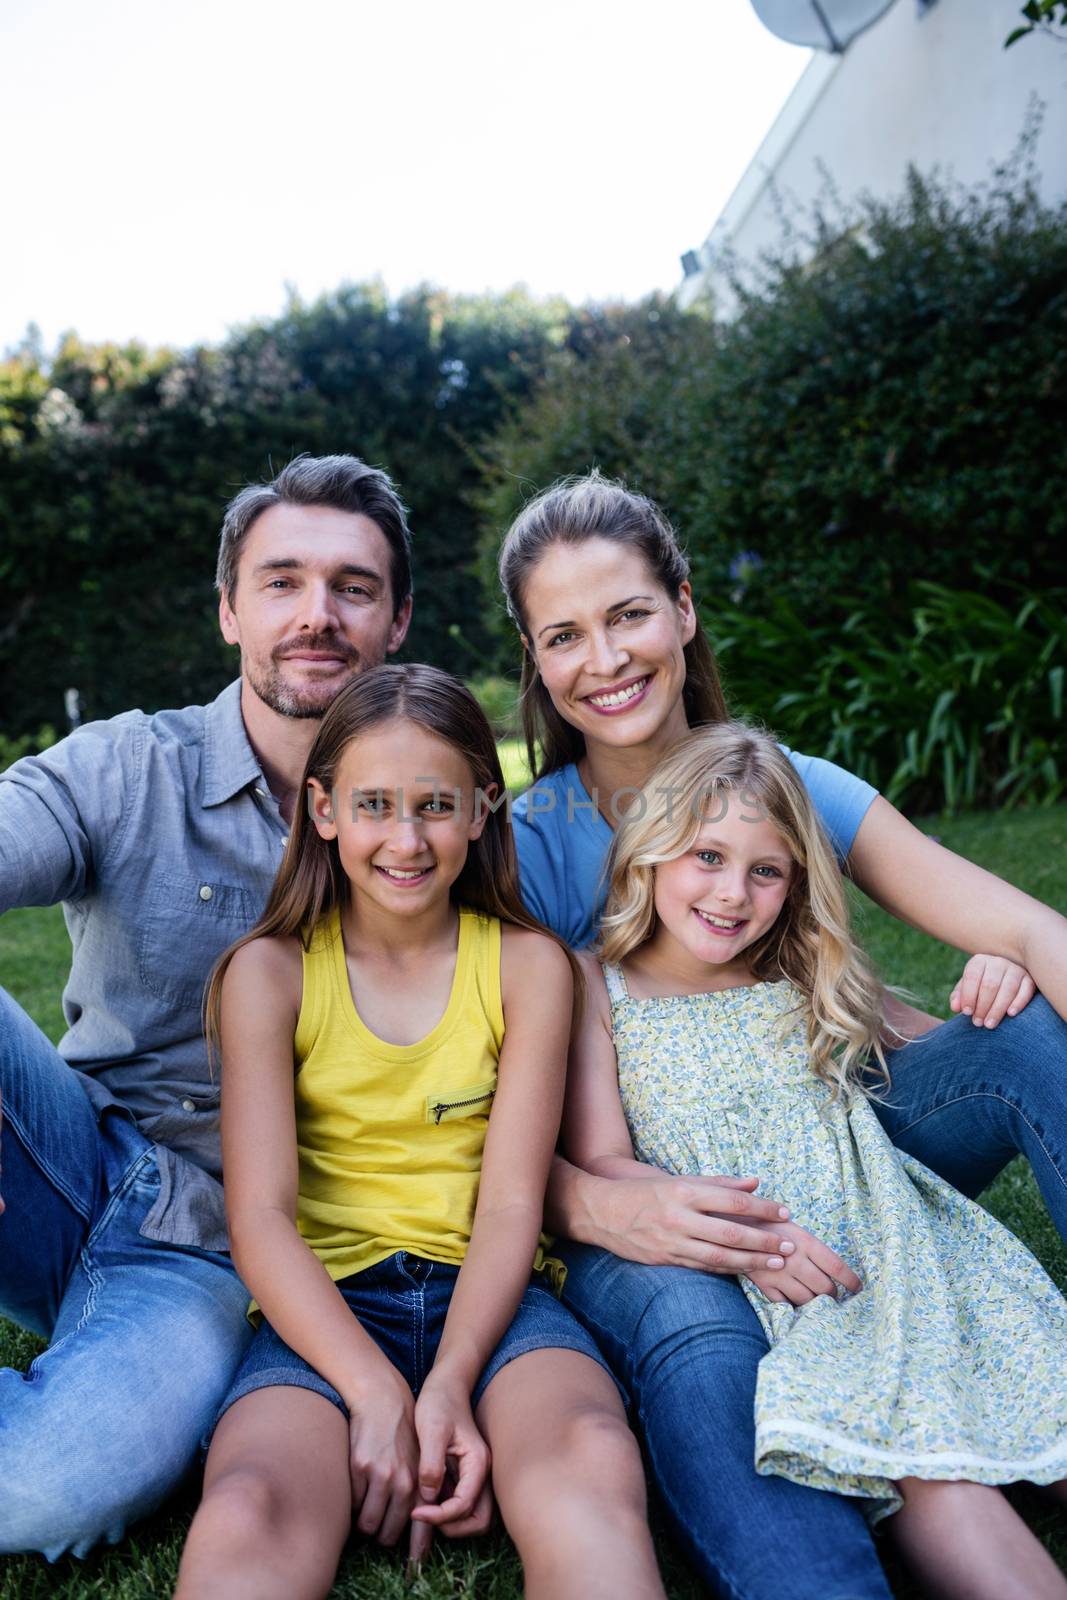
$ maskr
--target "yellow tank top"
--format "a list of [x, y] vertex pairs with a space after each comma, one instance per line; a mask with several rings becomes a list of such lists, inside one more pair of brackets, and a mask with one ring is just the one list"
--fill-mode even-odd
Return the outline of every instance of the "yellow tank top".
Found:
[[299, 1166], [297, 1229], [336, 1281], [373, 1265], [401, 1249], [431, 1260], [460, 1264], [470, 1239], [484, 1143], [504, 1029], [500, 981], [500, 920], [461, 907], [454, 981], [445, 1012], [430, 1033], [412, 1046], [381, 1041], [361, 1020], [351, 995], [338, 911], [319, 925], [303, 958], [303, 995], [295, 1036], [295, 1104]]

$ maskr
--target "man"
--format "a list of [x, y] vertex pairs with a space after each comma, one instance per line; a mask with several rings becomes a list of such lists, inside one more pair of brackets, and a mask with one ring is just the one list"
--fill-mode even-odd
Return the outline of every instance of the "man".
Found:
[[152, 1510], [180, 1482], [211, 1422], [247, 1341], [246, 1294], [230, 1264], [219, 1172], [218, 1093], [200, 1033], [204, 982], [217, 955], [256, 921], [285, 847], [304, 765], [322, 714], [342, 685], [401, 646], [411, 618], [410, 538], [403, 506], [386, 475], [349, 456], [296, 459], [268, 485], [243, 489], [225, 512], [217, 568], [222, 635], [240, 649], [241, 677], [209, 705], [89, 724], [45, 753], [16, 763], [0, 778], [0, 909], [62, 901], [74, 951], [63, 1007], [69, 1029], [58, 1052], [0, 989], [0, 1060], [4, 1213], [0, 1218], [0, 1313], [51, 1341], [28, 1374], [0, 1370], [0, 1552], [82, 1553]]

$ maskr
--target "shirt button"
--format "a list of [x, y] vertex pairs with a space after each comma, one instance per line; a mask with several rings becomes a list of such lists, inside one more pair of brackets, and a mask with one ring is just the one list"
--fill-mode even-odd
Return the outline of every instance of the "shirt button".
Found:
[[181, 1105], [183, 1110], [190, 1113], [195, 1111], [196, 1107], [195, 1102], [189, 1098], [182, 1099]]
[[211, 886], [205, 884], [200, 887], [199, 892], [199, 896], [203, 901], [207, 901], [212, 898], [213, 892]]
[[254, 791], [257, 797], [266, 799], [266, 794], [265, 790], [257, 786]]
[[284, 835], [281, 840], [281, 843], [283, 847], [287, 846], [289, 841], [289, 835]]

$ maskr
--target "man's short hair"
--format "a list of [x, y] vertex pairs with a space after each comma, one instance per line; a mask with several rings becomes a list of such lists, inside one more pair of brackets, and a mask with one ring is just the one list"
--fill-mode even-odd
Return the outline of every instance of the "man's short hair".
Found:
[[236, 588], [238, 563], [243, 542], [256, 518], [273, 505], [322, 506], [366, 516], [379, 527], [390, 549], [390, 572], [394, 617], [412, 592], [411, 559], [411, 537], [406, 518], [406, 510], [388, 474], [347, 454], [314, 457], [303, 453], [292, 460], [270, 483], [246, 486], [229, 502], [221, 529], [215, 585], [231, 604]]

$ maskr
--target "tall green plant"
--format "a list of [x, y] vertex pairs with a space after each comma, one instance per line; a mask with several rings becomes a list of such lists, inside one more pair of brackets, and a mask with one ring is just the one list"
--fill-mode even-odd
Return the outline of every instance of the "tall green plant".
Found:
[[887, 639], [880, 604], [828, 596], [827, 610], [845, 614], [842, 623], [803, 616], [781, 595], [766, 606], [718, 604], [708, 609], [707, 621], [724, 673], [728, 694], [738, 709], [766, 720], [793, 746], [828, 757], [873, 782], [893, 802], [915, 812], [1054, 802], [1067, 791], [1067, 735], [1063, 719], [1067, 640], [1067, 589], [1039, 595], [1018, 591], [1011, 606], [970, 590], [953, 591], [924, 579], [909, 589], [907, 623]]

